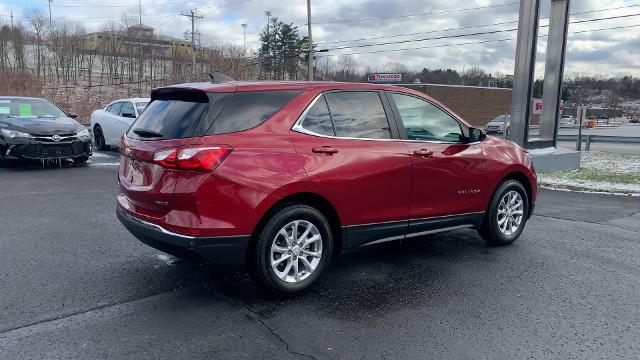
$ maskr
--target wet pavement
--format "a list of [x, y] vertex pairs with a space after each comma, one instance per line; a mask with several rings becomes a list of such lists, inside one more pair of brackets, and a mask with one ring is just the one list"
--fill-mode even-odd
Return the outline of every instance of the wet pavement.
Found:
[[487, 247], [473, 230], [460, 230], [408, 241], [370, 247], [338, 258], [320, 285], [309, 293], [294, 299], [274, 299], [256, 288], [245, 274], [225, 272], [207, 266], [178, 261], [136, 241], [116, 220], [114, 195], [117, 158], [115, 152], [94, 156], [88, 166], [41, 167], [37, 164], [0, 168], [0, 359], [71, 358], [306, 359], [545, 358], [640, 358], [640, 198], [575, 193], [541, 190], [535, 213], [518, 242], [503, 248]]

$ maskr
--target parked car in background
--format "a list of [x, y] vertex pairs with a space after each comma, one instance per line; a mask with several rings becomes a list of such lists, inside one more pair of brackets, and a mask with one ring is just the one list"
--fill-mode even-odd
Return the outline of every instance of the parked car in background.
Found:
[[571, 115], [561, 115], [559, 123], [559, 126], [563, 128], [572, 128], [576, 126], [576, 122], [574, 117]]
[[486, 136], [482, 130], [474, 128], [441, 104], [419, 91], [386, 85], [348, 83], [270, 81], [187, 84], [153, 90], [151, 103], [122, 138], [116, 213], [121, 222], [139, 240], [162, 251], [183, 257], [195, 254], [217, 265], [246, 267], [256, 282], [277, 294], [296, 294], [309, 288], [324, 274], [333, 258], [344, 250], [459, 228], [475, 228], [490, 245], [508, 245], [518, 238], [532, 213], [536, 196], [536, 175], [528, 151], [507, 140]]
[[149, 102], [150, 98], [131, 98], [117, 100], [110, 103], [105, 108], [96, 110], [91, 114], [90, 121], [95, 143], [98, 150], [105, 150], [110, 146], [118, 146], [122, 136], [132, 124], [135, 119], [139, 117]]
[[55, 159], [71, 159], [77, 163], [85, 163], [92, 154], [91, 142], [89, 130], [73, 119], [78, 116], [74, 113], [66, 113], [54, 104], [42, 98], [0, 96], [0, 161], [23, 158], [48, 160]]
[[506, 127], [507, 133], [508, 133], [510, 122], [510, 115], [500, 115], [486, 124], [485, 129], [486, 133], [500, 133], [500, 134], [504, 133]]

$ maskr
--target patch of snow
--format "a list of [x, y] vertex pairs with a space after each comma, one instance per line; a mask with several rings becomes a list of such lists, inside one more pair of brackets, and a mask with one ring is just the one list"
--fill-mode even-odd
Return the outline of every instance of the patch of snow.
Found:
[[93, 166], [119, 166], [120, 164], [119, 162], [113, 163], [104, 163], [89, 161], [86, 162], [90, 164]]
[[553, 147], [547, 147], [549, 148], [535, 149], [528, 150], [529, 153], [533, 155], [544, 155], [553, 153], [557, 151], [557, 149]]
[[539, 181], [542, 186], [573, 188], [581, 188], [595, 191], [614, 192], [638, 192], [640, 195], [640, 184], [622, 184], [607, 182], [583, 180], [581, 179], [565, 178], [561, 177], [557, 178], [547, 178], [543, 176]]
[[168, 265], [173, 265], [175, 261], [175, 258], [169, 255], [163, 254], [157, 254], [157, 258], [162, 261]]
[[92, 155], [92, 157], [99, 158], [113, 158], [117, 157], [115, 155], [111, 155], [99, 152], [94, 152]]

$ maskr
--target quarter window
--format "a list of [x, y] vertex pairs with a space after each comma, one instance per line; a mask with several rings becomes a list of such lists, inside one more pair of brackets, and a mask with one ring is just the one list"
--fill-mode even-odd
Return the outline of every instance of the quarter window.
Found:
[[396, 105], [409, 140], [441, 141], [448, 142], [461, 142], [463, 138], [461, 127], [458, 121], [436, 106], [427, 101], [412, 96], [396, 93], [392, 93], [392, 97]]
[[330, 113], [324, 95], [318, 98], [307, 114], [301, 125], [305, 129], [321, 135], [335, 136], [335, 133]]
[[229, 101], [222, 112], [213, 122], [210, 128], [208, 129], [207, 134], [219, 134], [230, 133], [247, 130], [260, 125], [283, 107], [296, 96], [301, 92], [294, 90], [283, 90], [279, 91], [237, 92]]
[[387, 139], [391, 138], [391, 134], [389, 124], [380, 98], [378, 92], [368, 91], [346, 91], [342, 92], [330, 92], [325, 94], [334, 124], [335, 132], [336, 136], [342, 137], [381, 139]]

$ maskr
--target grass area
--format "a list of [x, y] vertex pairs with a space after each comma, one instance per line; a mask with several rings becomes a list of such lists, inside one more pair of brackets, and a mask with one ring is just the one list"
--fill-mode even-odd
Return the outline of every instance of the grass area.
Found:
[[539, 174], [539, 182], [541, 186], [556, 188], [563, 188], [573, 190], [583, 190], [640, 194], [640, 155], [631, 155], [601, 152], [583, 152], [581, 155], [581, 167], [579, 170], [550, 173], [543, 173]]

